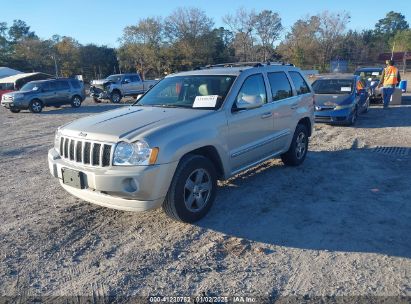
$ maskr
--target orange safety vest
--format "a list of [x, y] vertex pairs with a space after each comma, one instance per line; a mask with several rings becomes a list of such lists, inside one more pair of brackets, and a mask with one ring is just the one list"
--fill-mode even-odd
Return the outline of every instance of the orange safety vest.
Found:
[[364, 89], [364, 87], [361, 81], [357, 81], [357, 89], [358, 91]]
[[398, 70], [396, 67], [392, 66], [388, 66], [385, 70], [384, 78], [384, 82], [383, 85], [397, 85], [398, 83]]

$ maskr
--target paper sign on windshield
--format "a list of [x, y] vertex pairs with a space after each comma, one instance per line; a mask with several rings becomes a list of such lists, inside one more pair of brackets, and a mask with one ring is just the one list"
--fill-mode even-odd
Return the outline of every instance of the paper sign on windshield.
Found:
[[208, 95], [204, 96], [196, 96], [193, 104], [193, 108], [204, 108], [215, 107], [218, 97], [218, 95]]
[[351, 87], [341, 87], [341, 91], [344, 92], [351, 92]]
[[372, 72], [372, 75], [377, 76], [379, 75], [379, 72]]

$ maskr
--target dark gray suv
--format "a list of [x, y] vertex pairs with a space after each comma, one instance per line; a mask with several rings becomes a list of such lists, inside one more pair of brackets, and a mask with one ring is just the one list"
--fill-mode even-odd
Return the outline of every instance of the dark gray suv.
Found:
[[22, 87], [20, 91], [7, 93], [2, 95], [1, 105], [8, 109], [13, 113], [17, 113], [21, 110], [27, 109], [34, 113], [40, 113], [44, 107], [49, 106], [59, 107], [62, 105], [70, 104], [73, 108], [79, 108], [86, 97], [83, 83], [75, 79], [61, 78], [59, 79], [54, 79], [29, 82]]

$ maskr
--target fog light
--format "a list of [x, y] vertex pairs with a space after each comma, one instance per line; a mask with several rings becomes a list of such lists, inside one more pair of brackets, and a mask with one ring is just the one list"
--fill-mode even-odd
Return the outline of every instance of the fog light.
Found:
[[139, 191], [138, 190], [138, 185], [136, 181], [132, 178], [125, 178], [122, 183], [124, 191], [131, 193]]

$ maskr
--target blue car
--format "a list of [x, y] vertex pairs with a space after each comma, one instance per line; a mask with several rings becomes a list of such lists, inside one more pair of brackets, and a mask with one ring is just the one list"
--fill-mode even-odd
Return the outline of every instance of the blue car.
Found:
[[368, 112], [370, 101], [365, 82], [358, 75], [333, 75], [329, 76], [324, 76], [320, 77], [311, 84], [315, 94], [315, 121], [333, 124], [340, 124], [353, 125], [357, 120], [358, 114]]

